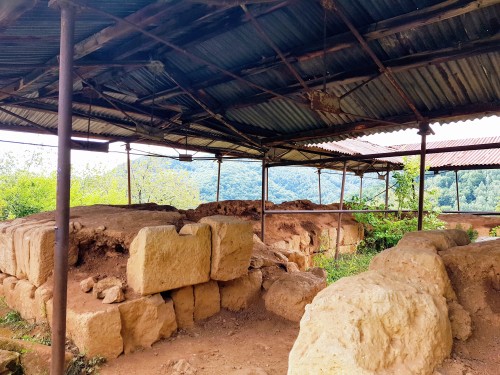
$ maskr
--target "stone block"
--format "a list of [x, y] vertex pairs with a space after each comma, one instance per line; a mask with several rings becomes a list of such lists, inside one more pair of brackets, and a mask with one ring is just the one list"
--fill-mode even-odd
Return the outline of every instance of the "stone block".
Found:
[[14, 234], [17, 228], [22, 227], [26, 221], [25, 219], [17, 219], [11, 222], [0, 224], [0, 270], [5, 273], [9, 275], [16, 276], [17, 265], [14, 244]]
[[174, 225], [151, 227], [142, 228], [133, 241], [130, 248], [130, 257], [127, 264], [127, 277], [128, 285], [142, 295], [152, 294], [191, 285], [207, 282], [210, 278], [210, 259], [211, 253], [210, 236], [210, 227], [205, 224], [187, 224], [178, 234]]
[[374, 374], [432, 374], [435, 367], [450, 355], [452, 347], [452, 337], [446, 302], [443, 297], [420, 292], [417, 288], [404, 281], [399, 281], [391, 275], [384, 275], [377, 271], [368, 271], [355, 276], [343, 278], [321, 291], [307, 307], [300, 324], [300, 331], [289, 356], [288, 375], [349, 374], [369, 375]]
[[13, 292], [13, 296], [11, 300], [13, 303], [13, 305], [8, 305], [18, 312], [25, 320], [33, 322], [37, 319], [35, 314], [36, 310], [35, 305], [35, 295], [36, 287], [32, 283], [27, 280], [19, 280], [15, 285]]
[[362, 224], [357, 223], [355, 224], [342, 224], [343, 238], [341, 244], [346, 245], [357, 245], [364, 237], [364, 230]]
[[37, 323], [46, 322], [48, 318], [47, 315], [47, 305], [48, 301], [52, 298], [53, 294], [53, 287], [52, 283], [47, 282], [36, 289], [34, 296], [35, 301], [34, 302], [34, 313], [35, 319]]
[[190, 328], [194, 326], [194, 291], [192, 286], [188, 286], [172, 291], [171, 296], [174, 306], [177, 325], [180, 329]]
[[163, 337], [168, 337], [176, 330], [176, 322], [175, 315], [171, 301], [167, 306], [160, 294], [156, 294], [125, 302], [118, 306], [121, 319], [121, 335], [123, 339], [123, 345], [125, 354], [129, 353], [139, 348], [147, 348]]
[[13, 276], [9, 276], [3, 280], [3, 286], [6, 304], [11, 307], [15, 306], [16, 300], [15, 302], [16, 297], [14, 291], [16, 285], [19, 280], [15, 277]]
[[302, 317], [306, 305], [310, 303], [319, 292], [326, 287], [326, 280], [312, 273], [306, 272], [295, 272], [285, 274], [275, 281], [269, 289], [264, 297], [266, 309], [288, 320], [299, 322]]
[[451, 235], [447, 233], [443, 230], [427, 230], [425, 231], [418, 231], [410, 232], [406, 233], [398, 243], [397, 246], [401, 248], [403, 247], [410, 248], [433, 247], [438, 251], [443, 251], [453, 247], [457, 246], [457, 244], [453, 239]]
[[232, 311], [239, 311], [248, 307], [259, 298], [262, 284], [262, 274], [261, 270], [251, 270], [248, 274], [237, 279], [225, 282], [220, 282], [221, 305], [222, 307]]
[[194, 321], [202, 320], [217, 314], [220, 310], [221, 303], [218, 283], [213, 280], [209, 281], [209, 282], [193, 286], [194, 290]]
[[29, 268], [28, 279], [37, 287], [45, 283], [53, 272], [54, 264], [55, 233], [53, 221], [39, 226], [30, 232]]
[[118, 357], [123, 351], [123, 340], [120, 333], [122, 327], [120, 313], [117, 306], [111, 306], [104, 310], [80, 312], [70, 308], [67, 311], [67, 336], [71, 338], [80, 351], [90, 358], [98, 355], [108, 359], [113, 359]]
[[210, 225], [212, 234], [212, 252], [210, 278], [219, 281], [226, 281], [234, 279], [246, 274], [249, 267], [253, 244], [253, 231], [251, 222], [242, 220], [234, 217], [218, 215], [202, 218], [199, 222]]

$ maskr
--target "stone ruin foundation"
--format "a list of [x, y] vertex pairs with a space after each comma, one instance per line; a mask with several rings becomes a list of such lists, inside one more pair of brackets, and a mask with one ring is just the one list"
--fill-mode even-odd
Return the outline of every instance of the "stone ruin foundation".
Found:
[[[312, 268], [311, 256], [336, 235], [336, 221], [313, 224], [309, 221], [296, 222], [290, 218], [270, 222], [270, 237], [272, 245], [263, 244], [254, 233], [259, 226], [252, 212], [259, 202], [236, 202], [205, 205], [196, 211], [178, 211], [168, 206], [145, 205], [126, 208], [106, 206], [80, 207], [71, 210], [67, 316], [67, 335], [81, 351], [90, 357], [101, 356], [109, 359], [146, 347], [163, 338], [167, 338], [180, 329], [190, 329], [196, 322], [217, 314], [221, 308], [236, 311], [248, 308], [265, 293], [265, 305], [268, 310], [292, 321], [299, 321], [306, 306], [320, 290], [326, 287], [326, 275], [323, 270]], [[52, 323], [52, 281], [54, 245], [54, 212], [0, 223], [0, 292], [8, 306], [16, 310], [28, 321]], [[346, 251], [361, 239], [359, 225], [347, 220], [342, 232], [342, 245]], [[228, 215], [241, 209], [242, 205], [250, 214], [238, 218]]]

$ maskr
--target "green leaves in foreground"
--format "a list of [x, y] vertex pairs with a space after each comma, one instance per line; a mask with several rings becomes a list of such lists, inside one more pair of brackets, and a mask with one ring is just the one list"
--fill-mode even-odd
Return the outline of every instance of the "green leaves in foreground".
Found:
[[325, 269], [327, 273], [327, 283], [330, 284], [338, 280], [343, 277], [352, 276], [358, 274], [367, 270], [371, 260], [376, 254], [374, 251], [361, 254], [346, 254], [340, 255], [337, 261], [333, 258], [327, 257], [323, 255], [319, 255], [314, 258], [314, 265]]

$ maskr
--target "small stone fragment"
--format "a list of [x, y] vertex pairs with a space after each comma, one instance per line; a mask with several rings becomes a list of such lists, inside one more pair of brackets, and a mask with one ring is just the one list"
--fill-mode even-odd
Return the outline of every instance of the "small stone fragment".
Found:
[[90, 292], [93, 288], [97, 280], [95, 277], [88, 277], [80, 282], [80, 287], [83, 292], [86, 293]]
[[20, 364], [20, 354], [16, 352], [4, 350], [0, 349], [0, 374], [9, 374], [16, 373], [19, 368]]
[[297, 264], [293, 262], [287, 262], [286, 264], [287, 272], [290, 273], [296, 272], [300, 272], [299, 268]]
[[125, 299], [125, 297], [121, 287], [117, 286], [113, 286], [113, 287], [107, 289], [102, 292], [104, 295], [104, 299], [103, 297], [102, 303], [107, 304], [123, 302]]
[[104, 293], [103, 293], [105, 290], [110, 288], [114, 286], [118, 286], [119, 288], [123, 288], [123, 282], [119, 279], [116, 277], [107, 277], [97, 282], [93, 287], [93, 294], [95, 298], [101, 299], [105, 297]]

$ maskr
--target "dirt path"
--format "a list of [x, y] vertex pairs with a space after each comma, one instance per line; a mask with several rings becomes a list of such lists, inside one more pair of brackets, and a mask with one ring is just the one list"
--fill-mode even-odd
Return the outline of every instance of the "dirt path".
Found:
[[179, 375], [183, 374], [210, 375], [228, 374], [233, 375], [283, 375], [287, 373], [288, 354], [298, 334], [299, 327], [298, 323], [293, 323], [266, 312], [263, 306], [259, 305], [238, 313], [224, 311], [198, 325], [190, 332], [182, 331], [173, 337], [154, 344], [152, 348], [133, 353], [119, 358], [103, 365], [100, 375], [122, 374], [133, 375], [154, 375], [158, 374]]

